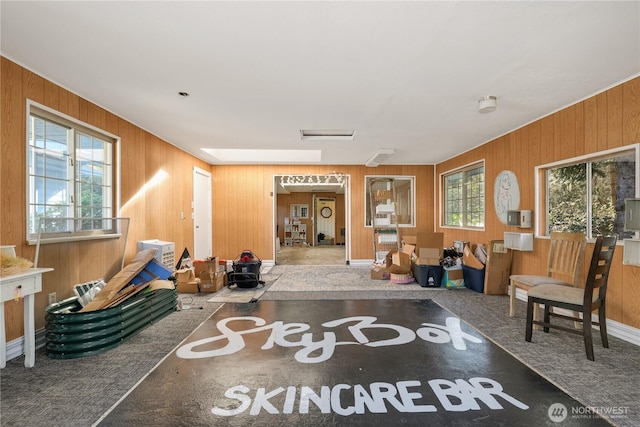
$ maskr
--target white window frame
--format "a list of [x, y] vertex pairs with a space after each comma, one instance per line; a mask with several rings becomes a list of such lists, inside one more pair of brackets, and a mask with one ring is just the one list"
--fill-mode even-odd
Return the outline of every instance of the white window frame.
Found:
[[[110, 170], [111, 180], [110, 188], [112, 193], [112, 213], [110, 218], [118, 218], [120, 210], [120, 156], [121, 138], [115, 135], [31, 100], [27, 100], [26, 105], [25, 145], [26, 155], [25, 167], [26, 185], [25, 227], [28, 244], [33, 245], [38, 244], [38, 224], [35, 224], [36, 229], [35, 233], [30, 230], [31, 184], [31, 177], [29, 167], [30, 146], [29, 135], [29, 127], [32, 114], [63, 126], [83, 131], [91, 135], [108, 140], [112, 143], [112, 166]], [[40, 243], [54, 243], [71, 241], [113, 238], [120, 236], [120, 221], [103, 221], [103, 224], [117, 224], [102, 230], [81, 231], [75, 226], [64, 232], [44, 233], [40, 234]], [[68, 165], [71, 175], [69, 186], [69, 192], [75, 196], [77, 189], [77, 184], [73, 165]], [[72, 209], [75, 215], [78, 206], [78, 198], [74, 197]], [[75, 140], [73, 144], [72, 157], [75, 165]], [[69, 223], [77, 224], [81, 222], [76, 220]]]
[[369, 196], [369, 181], [373, 179], [384, 178], [388, 178], [396, 180], [409, 181], [409, 190], [410, 194], [406, 197], [410, 205], [406, 208], [410, 215], [412, 220], [408, 223], [398, 223], [398, 227], [415, 227], [416, 221], [416, 177], [412, 175], [365, 175], [364, 180], [364, 222], [366, 228], [371, 228], [372, 226], [370, 218], [367, 218], [367, 214], [371, 209]]
[[[484, 231], [486, 226], [487, 214], [486, 190], [487, 186], [486, 177], [486, 163], [484, 158], [482, 160], [469, 163], [460, 167], [440, 173], [438, 183], [440, 191], [440, 206], [439, 217], [440, 227], [444, 228], [457, 229], [476, 231]], [[479, 227], [475, 227], [464, 224], [460, 226], [445, 224], [446, 207], [447, 199], [445, 180], [448, 176], [462, 172], [472, 170], [477, 168], [482, 166], [483, 181], [484, 185], [483, 194], [484, 198], [483, 209], [483, 226]]]
[[[640, 143], [636, 143], [616, 148], [606, 150], [546, 164], [534, 167], [535, 188], [534, 193], [537, 206], [536, 209], [540, 214], [536, 215], [535, 228], [535, 234], [536, 238], [549, 238], [548, 231], [548, 220], [547, 197], [546, 172], [548, 169], [580, 163], [585, 163], [605, 158], [612, 157], [617, 154], [628, 151], [635, 151], [635, 160], [636, 164], [635, 179], [635, 198], [640, 197]], [[591, 221], [591, 202], [589, 197], [587, 209], [587, 229], [589, 234], [591, 229], [590, 225]], [[618, 244], [622, 244], [622, 240], [618, 240]], [[595, 240], [590, 237], [590, 241]]]
[[303, 219], [309, 219], [309, 205], [307, 204], [291, 204], [290, 207], [290, 215], [292, 219], [292, 220]]

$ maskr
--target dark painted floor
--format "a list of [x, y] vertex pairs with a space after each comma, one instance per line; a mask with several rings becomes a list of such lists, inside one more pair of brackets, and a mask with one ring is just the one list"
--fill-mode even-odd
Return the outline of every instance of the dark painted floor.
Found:
[[350, 425], [383, 426], [398, 425], [496, 426], [535, 425], [608, 425], [604, 420], [591, 416], [580, 418], [570, 412], [581, 405], [431, 300], [336, 300], [330, 301], [262, 301], [251, 304], [226, 304], [202, 325], [101, 421], [102, 426], [145, 425], [199, 426]]

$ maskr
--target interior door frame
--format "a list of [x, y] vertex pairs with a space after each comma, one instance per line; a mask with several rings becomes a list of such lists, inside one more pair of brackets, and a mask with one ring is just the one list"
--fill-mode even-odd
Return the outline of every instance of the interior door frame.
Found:
[[[192, 209], [191, 218], [193, 222], [193, 259], [202, 259], [213, 256], [213, 247], [212, 210], [212, 173], [194, 166], [193, 171], [193, 188]], [[196, 219], [199, 214], [197, 208], [203, 200], [206, 200], [204, 216], [207, 218], [204, 225], [205, 229], [202, 229], [202, 224], [197, 224]], [[195, 249], [200, 247], [197, 243], [200, 239], [205, 239], [207, 249], [205, 254], [201, 254]], [[207, 180], [206, 188], [199, 188], [199, 184], [198, 175], [205, 177]], [[208, 198], [203, 196], [208, 194]], [[197, 199], [199, 203], [195, 203]]]
[[[344, 183], [345, 233], [345, 264], [349, 265], [352, 258], [351, 247], [352, 247], [351, 236], [351, 206], [352, 202], [351, 197], [351, 174], [344, 174], [345, 184]], [[292, 175], [298, 175], [294, 173], [287, 174], [274, 174], [272, 177], [272, 191], [271, 191], [273, 203], [272, 204], [272, 245], [273, 263], [275, 264], [276, 260], [277, 246], [276, 237], [278, 237], [277, 194], [278, 178], [283, 176]], [[333, 175], [331, 174], [317, 174], [320, 175]]]
[[[321, 214], [318, 211], [319, 200], [329, 200], [333, 201], [332, 208], [335, 212], [336, 198], [334, 197], [324, 197], [313, 194], [313, 210], [314, 214], [313, 229], [313, 240], [314, 244], [320, 244], [317, 238], [319, 233], [318, 226], [319, 219]], [[332, 215], [333, 230], [333, 234], [334, 242], [336, 243], [338, 242], [338, 238], [336, 226], [335, 214]]]

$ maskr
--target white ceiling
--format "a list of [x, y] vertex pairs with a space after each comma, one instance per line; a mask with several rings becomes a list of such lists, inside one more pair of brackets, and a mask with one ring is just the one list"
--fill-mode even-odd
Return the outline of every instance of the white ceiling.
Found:
[[[2, 55], [214, 165], [222, 162], [201, 149], [321, 150], [320, 164], [363, 164], [379, 148], [395, 149], [387, 164], [435, 164], [482, 144], [548, 114], [640, 74], [640, 3], [636, 1], [466, 2], [215, 2], [209, 1], [73, 2], [1, 1], [0, 6]], [[301, 141], [300, 129], [357, 130], [354, 141]], [[481, 115], [477, 110], [477, 100], [487, 94], [498, 96], [498, 111]], [[177, 92], [186, 90], [191, 96], [182, 99]]]

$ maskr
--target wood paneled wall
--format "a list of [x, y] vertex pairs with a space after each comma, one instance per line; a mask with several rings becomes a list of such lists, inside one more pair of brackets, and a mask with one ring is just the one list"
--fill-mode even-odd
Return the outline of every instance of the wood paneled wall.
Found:
[[[284, 166], [276, 165], [216, 165], [212, 167], [213, 181], [213, 206], [214, 254], [223, 258], [232, 259], [244, 249], [252, 249], [261, 259], [274, 260], [273, 245], [276, 234], [274, 218], [282, 225], [282, 220], [278, 216], [278, 208], [274, 207], [273, 192], [274, 175], [291, 174], [329, 174], [337, 171], [350, 176], [351, 218], [351, 260], [373, 259], [372, 238], [372, 230], [364, 226], [364, 200], [365, 194], [364, 181], [366, 175], [403, 175], [416, 177], [416, 227], [401, 229], [404, 234], [414, 234], [418, 231], [433, 231], [434, 223], [434, 211], [433, 166], [381, 166], [374, 168], [356, 165], [303, 166], [297, 165]], [[281, 196], [277, 196], [279, 206]]]
[[[26, 244], [25, 153], [26, 100], [30, 99], [121, 137], [121, 217], [132, 218], [125, 255], [128, 261], [136, 252], [136, 241], [154, 238], [175, 242], [177, 251], [193, 247], [193, 222], [189, 219], [191, 211], [193, 166], [212, 171], [213, 185], [213, 252], [217, 256], [231, 260], [244, 249], [251, 249], [263, 259], [274, 259], [273, 248], [278, 210], [273, 197], [273, 176], [283, 174], [326, 174], [336, 171], [350, 175], [351, 260], [372, 259], [371, 229], [364, 226], [364, 175], [401, 175], [416, 176], [417, 215], [415, 228], [402, 228], [403, 235], [435, 230], [445, 232], [445, 241], [466, 240], [478, 243], [501, 238], [507, 227], [498, 220], [493, 207], [493, 183], [499, 172], [506, 169], [514, 172], [518, 178], [521, 195], [520, 209], [536, 209], [534, 197], [534, 166], [633, 143], [640, 142], [640, 79], [635, 79], [537, 121], [436, 166], [383, 166], [372, 168], [356, 165], [313, 166], [303, 165], [271, 165], [267, 166], [209, 165], [125, 120], [54, 84], [2, 57], [1, 76], [0, 132], [2, 136], [0, 154], [0, 242], [17, 246], [18, 255], [33, 259], [35, 248]], [[83, 242], [48, 245], [42, 250], [40, 265], [55, 268], [54, 272], [45, 274], [43, 292], [36, 296], [36, 329], [44, 327], [44, 310], [49, 292], [56, 292], [59, 299], [70, 297], [72, 285], [100, 277], [112, 269], [123, 241], [114, 241], [109, 243]], [[438, 174], [482, 159], [486, 160], [486, 226], [483, 232], [439, 228], [437, 198]], [[610, 318], [634, 327], [640, 327], [640, 268], [621, 265], [622, 251], [620, 246], [610, 281], [608, 310]], [[548, 248], [548, 239], [536, 239], [533, 253], [515, 253], [513, 268], [514, 273], [541, 273]], [[5, 311], [8, 341], [22, 336], [22, 305], [8, 303]], [[144, 185], [158, 175], [165, 176], [161, 183], [143, 192]]]
[[[183, 247], [193, 248], [193, 223], [191, 219], [180, 219], [183, 211], [186, 218], [190, 218], [193, 187], [193, 167], [211, 170], [209, 165], [123, 119], [56, 85], [5, 58], [1, 58], [1, 116], [0, 183], [1, 187], [0, 208], [0, 240], [3, 245], [16, 245], [17, 255], [34, 260], [35, 247], [26, 244], [26, 156], [25, 152], [26, 118], [26, 103], [29, 99], [120, 137], [121, 163], [121, 217], [130, 217], [130, 227], [126, 249], [127, 261], [135, 255], [137, 240], [157, 239], [175, 242], [177, 250], [181, 253]], [[72, 285], [111, 275], [118, 269], [125, 239], [41, 245], [39, 266], [52, 267], [54, 271], [43, 276], [43, 291], [35, 297], [36, 329], [45, 327], [44, 316], [49, 293], [56, 292], [58, 300], [73, 296]], [[23, 335], [22, 304], [6, 303], [5, 308], [8, 342]], [[144, 187], [157, 173], [165, 177], [161, 183], [142, 192]]]
[[[640, 142], [640, 78], [636, 78], [561, 110], [450, 160], [437, 165], [436, 171], [438, 175], [466, 164], [485, 159], [486, 198], [485, 231], [458, 230], [436, 227], [445, 234], [445, 241], [466, 240], [474, 243], [487, 242], [494, 239], [502, 239], [504, 231], [518, 231], [501, 223], [496, 215], [494, 205], [494, 181], [502, 170], [510, 170], [517, 176], [520, 190], [520, 209], [530, 209], [537, 213], [534, 170], [536, 166]], [[609, 279], [607, 313], [609, 318], [640, 329], [640, 267], [622, 265], [623, 248], [620, 244], [616, 250], [614, 266]], [[549, 240], [545, 238], [534, 239], [534, 252], [515, 252], [511, 271], [516, 274], [544, 274], [549, 244]], [[585, 277], [592, 251], [592, 245], [588, 245], [581, 278]]]

